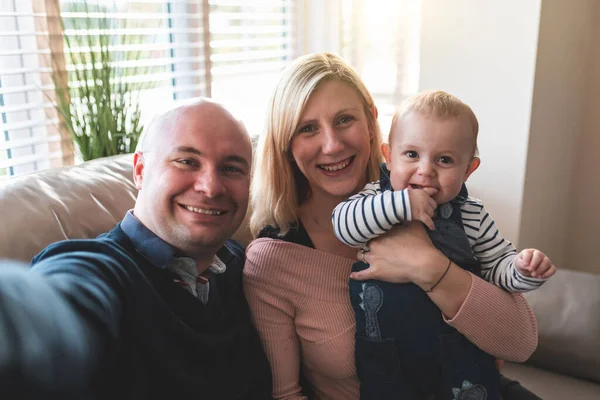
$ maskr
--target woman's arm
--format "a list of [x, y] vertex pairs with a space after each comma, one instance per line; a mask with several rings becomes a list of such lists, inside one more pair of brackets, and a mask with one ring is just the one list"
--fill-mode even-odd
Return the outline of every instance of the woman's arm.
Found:
[[282, 289], [264, 283], [249, 276], [252, 272], [253, 266], [247, 261], [244, 270], [244, 291], [252, 314], [253, 320], [261, 338], [262, 343], [270, 363], [273, 377], [273, 395], [274, 399], [297, 400], [304, 400], [308, 399], [303, 395], [299, 380], [300, 372], [300, 347], [293, 316], [294, 312], [292, 304], [282, 298], [281, 293]]
[[433, 302], [439, 307], [447, 321], [481, 349], [495, 357], [511, 361], [525, 361], [537, 347], [537, 324], [534, 316], [525, 299], [519, 294], [505, 292], [499, 288], [474, 276], [452, 263], [447, 271], [448, 259], [433, 246], [421, 223], [409, 223], [404, 226], [394, 228], [387, 234], [371, 242], [369, 246], [371, 250], [366, 256], [366, 261], [371, 265], [369, 269], [350, 275], [357, 280], [376, 279], [392, 282], [414, 282], [426, 291], [439, 281], [434, 290], [428, 293]]

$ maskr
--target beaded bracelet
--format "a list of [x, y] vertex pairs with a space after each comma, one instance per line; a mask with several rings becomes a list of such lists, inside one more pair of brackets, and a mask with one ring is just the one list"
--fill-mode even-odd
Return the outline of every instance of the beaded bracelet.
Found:
[[425, 290], [426, 293], [432, 292], [437, 285], [439, 284], [449, 271], [452, 262], [449, 258], [449, 262], [445, 271], [441, 277], [439, 279], [429, 290]]

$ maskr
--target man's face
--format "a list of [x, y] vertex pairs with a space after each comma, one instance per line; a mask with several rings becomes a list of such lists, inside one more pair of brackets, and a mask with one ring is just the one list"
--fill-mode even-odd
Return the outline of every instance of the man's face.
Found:
[[244, 218], [248, 204], [252, 150], [249, 140], [238, 124], [218, 106], [211, 103], [204, 103], [174, 112], [175, 116], [166, 120], [150, 140], [146, 150], [135, 155], [134, 164], [135, 178], [139, 193], [134, 212], [140, 221], [162, 239], [190, 256], [215, 252], [237, 230]]

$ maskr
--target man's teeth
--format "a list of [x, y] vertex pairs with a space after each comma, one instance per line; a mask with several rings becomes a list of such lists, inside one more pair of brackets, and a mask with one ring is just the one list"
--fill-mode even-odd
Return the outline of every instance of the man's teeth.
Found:
[[321, 166], [319, 167], [329, 172], [333, 172], [339, 170], [340, 170], [348, 166], [351, 160], [352, 159], [348, 159], [348, 160], [338, 164], [330, 166]]
[[185, 208], [189, 211], [198, 213], [202, 214], [213, 215], [220, 215], [223, 213], [222, 211], [210, 210], [203, 209], [189, 206], [185, 206]]

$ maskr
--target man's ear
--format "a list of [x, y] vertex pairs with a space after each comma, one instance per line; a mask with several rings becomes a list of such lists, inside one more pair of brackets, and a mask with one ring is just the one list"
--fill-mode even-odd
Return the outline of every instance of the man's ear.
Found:
[[140, 190], [142, 189], [143, 174], [145, 163], [143, 153], [138, 151], [134, 154], [133, 167], [133, 177], [134, 183], [137, 189]]
[[469, 164], [465, 175], [465, 180], [464, 178], [465, 182], [473, 172], [478, 168], [480, 164], [480, 160], [479, 157], [473, 157]]
[[387, 168], [389, 171], [391, 167], [392, 158], [391, 157], [391, 148], [389, 144], [384, 142], [381, 146], [381, 151], [383, 155], [386, 162]]

